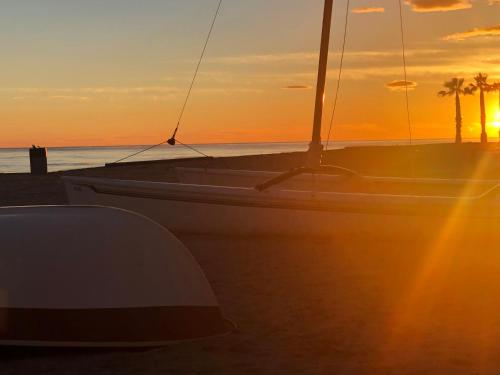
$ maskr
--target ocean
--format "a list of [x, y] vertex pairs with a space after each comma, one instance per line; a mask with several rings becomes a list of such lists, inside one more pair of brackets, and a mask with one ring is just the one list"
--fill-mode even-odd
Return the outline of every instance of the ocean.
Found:
[[[139, 151], [148, 146], [141, 145], [132, 146], [60, 147], [48, 148], [48, 167], [51, 172], [102, 166], [107, 163], [113, 162]], [[282, 142], [278, 143], [251, 143], [194, 145], [194, 147], [205, 154], [215, 157], [250, 155], [302, 151], [307, 150], [308, 142]], [[27, 173], [30, 169], [28, 148], [0, 148], [0, 173]], [[174, 146], [162, 145], [126, 161], [136, 161], [196, 157], [201, 156], [193, 151], [181, 145]], [[407, 145], [410, 141], [397, 140], [393, 141], [350, 141], [334, 142], [330, 144], [329, 149], [337, 149], [352, 146], [397, 145]], [[420, 144], [444, 142], [451, 142], [451, 140], [428, 140], [416, 140], [414, 144]]]

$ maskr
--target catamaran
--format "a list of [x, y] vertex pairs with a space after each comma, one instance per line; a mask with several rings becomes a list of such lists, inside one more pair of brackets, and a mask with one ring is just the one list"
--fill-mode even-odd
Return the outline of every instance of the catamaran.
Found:
[[305, 165], [284, 173], [179, 168], [177, 172], [179, 181], [170, 183], [143, 181], [130, 181], [96, 178], [64, 177], [68, 199], [73, 204], [97, 205], [118, 207], [144, 214], [175, 232], [216, 233], [248, 235], [289, 235], [384, 236], [407, 235], [413, 232], [435, 234], [452, 225], [455, 232], [465, 236], [480, 237], [496, 233], [495, 224], [500, 215], [499, 202], [500, 181], [385, 178], [361, 176], [354, 171], [334, 166], [323, 165], [321, 161], [323, 149], [321, 138], [322, 117], [333, 5], [333, 0], [325, 0], [312, 137]]

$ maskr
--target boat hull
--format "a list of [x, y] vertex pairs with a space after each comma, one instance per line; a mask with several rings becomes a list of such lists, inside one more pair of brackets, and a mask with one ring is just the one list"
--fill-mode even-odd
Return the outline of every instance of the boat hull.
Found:
[[128, 211], [104, 207], [68, 207], [26, 207], [0, 208], [0, 337], [0, 345], [35, 346], [110, 347], [130, 347], [153, 346], [223, 334], [231, 330], [231, 325], [224, 319], [215, 296], [203, 273], [187, 249], [167, 230], [146, 217]]
[[[420, 236], [432, 237], [438, 235], [445, 225], [449, 225], [451, 218], [460, 236], [496, 237], [498, 203], [492, 199], [466, 200], [436, 197], [398, 196], [400, 197], [363, 194], [320, 193], [283, 191], [264, 193], [259, 193], [251, 189], [141, 182], [79, 179], [66, 180], [69, 199], [73, 203], [98, 204], [125, 208], [145, 215], [176, 232], [240, 235], [313, 235], [344, 237], [363, 236], [367, 238], [390, 237], [408, 238], [410, 233], [416, 233]], [[466, 231], [458, 230], [467, 227]]]
[[6, 308], [0, 309], [0, 316], [2, 320], [0, 331], [0, 344], [14, 346], [73, 347], [142, 347], [159, 346], [178, 341], [190, 340], [219, 335], [231, 329], [230, 325], [222, 316], [219, 307], [200, 307], [196, 306], [168, 307], [93, 309], [80, 309]]

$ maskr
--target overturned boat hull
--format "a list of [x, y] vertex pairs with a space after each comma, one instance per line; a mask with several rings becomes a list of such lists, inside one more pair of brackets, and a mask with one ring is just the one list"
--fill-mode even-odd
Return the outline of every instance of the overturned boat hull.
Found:
[[204, 275], [186, 248], [169, 232], [151, 220], [137, 214], [117, 209], [98, 207], [27, 207], [23, 208], [0, 208], [0, 345], [94, 347], [153, 346], [227, 333], [231, 326], [222, 316], [218, 303]]
[[148, 347], [161, 346], [178, 341], [190, 340], [219, 335], [230, 330], [230, 323], [224, 322], [218, 308], [200, 307], [161, 307], [143, 308], [77, 309], [65, 307], [55, 309], [37, 308], [4, 308], [0, 310], [2, 325], [0, 340], [0, 345], [9, 346], [68, 347]]

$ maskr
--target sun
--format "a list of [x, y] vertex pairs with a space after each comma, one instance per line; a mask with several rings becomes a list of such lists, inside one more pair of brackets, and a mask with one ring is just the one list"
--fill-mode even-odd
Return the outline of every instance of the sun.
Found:
[[497, 128], [495, 129], [500, 129], [500, 109], [496, 109], [493, 113], [491, 117], [492, 119], [490, 123], [492, 127]]
[[499, 128], [500, 128], [500, 109], [497, 109], [494, 114], [494, 118], [493, 123], [494, 127]]

